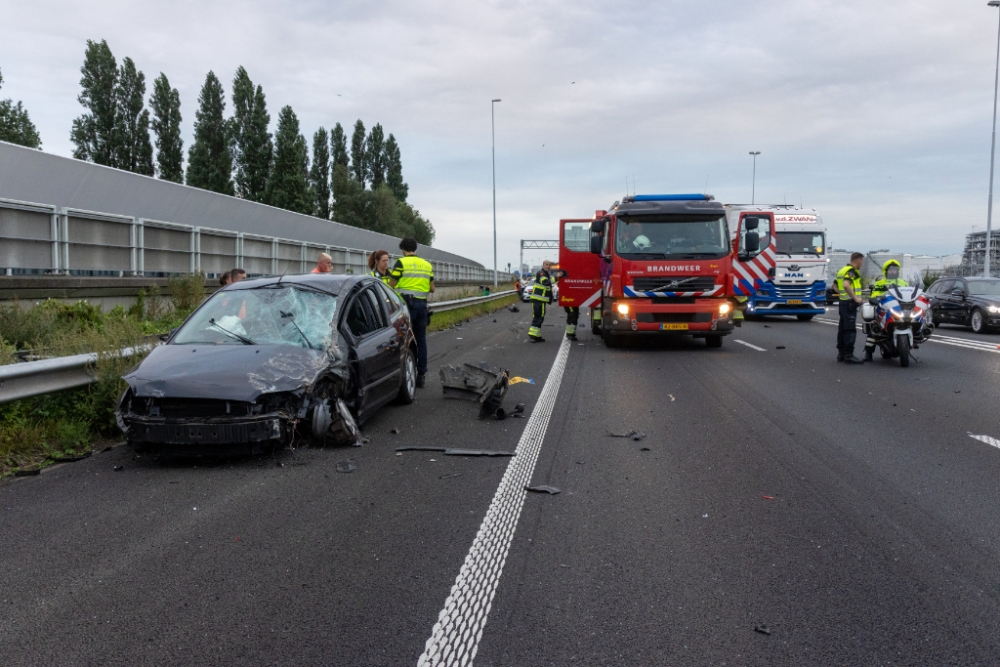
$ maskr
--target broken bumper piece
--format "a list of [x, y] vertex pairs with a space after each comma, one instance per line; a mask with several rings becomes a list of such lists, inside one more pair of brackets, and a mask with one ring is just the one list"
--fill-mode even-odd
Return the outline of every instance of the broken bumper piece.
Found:
[[443, 393], [446, 398], [453, 398], [480, 402], [479, 419], [493, 415], [500, 419], [505, 419], [506, 413], [501, 406], [509, 386], [510, 378], [507, 370], [501, 369], [497, 373], [468, 364], [458, 367], [449, 365], [440, 367], [439, 372], [442, 384]]

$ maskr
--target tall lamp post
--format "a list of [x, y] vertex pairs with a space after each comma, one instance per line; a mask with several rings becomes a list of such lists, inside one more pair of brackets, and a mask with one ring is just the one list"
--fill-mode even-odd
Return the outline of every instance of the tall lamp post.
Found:
[[497, 243], [496, 220], [496, 196], [495, 173], [495, 103], [501, 102], [501, 99], [491, 99], [491, 127], [492, 149], [493, 179], [493, 229], [494, 263], [494, 288], [498, 287], [497, 264]]
[[[752, 151], [748, 153], [753, 157], [753, 167], [752, 190], [752, 204], [756, 203], [755, 202], [755, 169], [756, 157], [761, 154], [760, 151]], [[996, 0], [994, 1], [1000, 2], [1000, 0]]]
[[[995, 86], [992, 135], [988, 212], [986, 232], [986, 242], [984, 262], [984, 277], [990, 277], [991, 233], [991, 226], [993, 203], [994, 162], [995, 150], [996, 125], [997, 105], [997, 90], [1000, 79], [1000, 23], [998, 23], [998, 36], [997, 59], [995, 78]], [[988, 6], [996, 8], [1000, 6], [1000, 0], [989, 0]]]

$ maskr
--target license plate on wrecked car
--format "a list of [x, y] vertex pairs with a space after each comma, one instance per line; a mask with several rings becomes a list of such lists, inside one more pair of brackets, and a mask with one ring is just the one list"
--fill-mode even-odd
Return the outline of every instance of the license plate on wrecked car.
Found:
[[688, 330], [689, 326], [687, 323], [662, 323], [660, 327], [661, 330]]

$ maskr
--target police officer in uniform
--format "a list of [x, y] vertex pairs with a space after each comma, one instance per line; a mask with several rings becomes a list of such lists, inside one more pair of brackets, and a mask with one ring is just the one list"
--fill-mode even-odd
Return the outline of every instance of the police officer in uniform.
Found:
[[427, 302], [430, 293], [435, 292], [433, 266], [425, 260], [416, 256], [418, 245], [414, 238], [403, 238], [399, 246], [404, 256], [397, 260], [393, 269], [389, 274], [389, 283], [405, 301], [409, 309], [412, 329], [417, 343], [417, 369], [416, 388], [425, 387], [425, 377], [427, 370], [427, 354], [426, 331], [429, 320], [429, 314]]
[[543, 323], [546, 307], [552, 300], [552, 288], [553, 282], [549, 271], [551, 264], [550, 260], [545, 260], [540, 271], [535, 274], [530, 300], [533, 308], [533, 317], [528, 333], [529, 338], [533, 343], [544, 342], [540, 329]]
[[860, 293], [862, 288], [860, 271], [864, 260], [864, 254], [855, 251], [851, 256], [850, 262], [836, 273], [835, 285], [839, 294], [839, 322], [837, 335], [838, 361], [853, 364], [860, 364], [864, 362], [853, 355], [856, 338], [856, 323], [858, 307], [862, 300]]
[[[908, 286], [908, 282], [900, 278], [901, 266], [899, 262], [894, 259], [890, 259], [883, 264], [883, 276], [876, 281], [872, 287], [871, 294], [871, 300], [873, 304], [886, 293], [892, 286]], [[866, 340], [864, 355], [864, 361], [873, 361], [873, 354], [876, 344], [871, 335], [869, 335]]]

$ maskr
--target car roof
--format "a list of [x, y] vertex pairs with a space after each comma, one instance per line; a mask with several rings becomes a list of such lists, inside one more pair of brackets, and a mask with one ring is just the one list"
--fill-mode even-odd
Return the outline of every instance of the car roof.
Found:
[[369, 276], [352, 274], [312, 273], [265, 277], [261, 278], [245, 279], [221, 288], [220, 291], [230, 291], [252, 289], [279, 284], [297, 285], [325, 292], [337, 296], [350, 290], [353, 286], [370, 278]]

